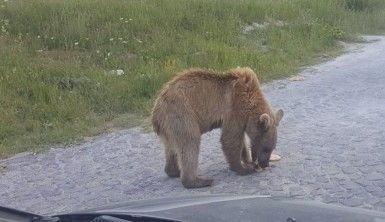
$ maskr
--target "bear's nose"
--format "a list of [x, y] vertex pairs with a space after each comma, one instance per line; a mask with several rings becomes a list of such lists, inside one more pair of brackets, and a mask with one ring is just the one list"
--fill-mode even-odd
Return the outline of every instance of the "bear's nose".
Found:
[[264, 161], [259, 164], [261, 168], [264, 168], [269, 167], [269, 161]]

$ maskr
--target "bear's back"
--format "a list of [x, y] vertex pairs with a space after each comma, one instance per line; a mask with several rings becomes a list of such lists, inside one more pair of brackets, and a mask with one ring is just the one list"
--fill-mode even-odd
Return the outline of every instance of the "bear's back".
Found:
[[201, 130], [210, 129], [215, 123], [220, 122], [226, 109], [227, 111], [231, 103], [232, 87], [231, 82], [238, 78], [230, 73], [219, 73], [208, 70], [195, 69], [193, 70], [188, 70], [178, 74], [170, 81], [166, 84], [159, 95], [154, 107], [153, 114], [153, 118], [159, 119], [169, 116], [188, 115], [193, 116], [195, 120], [199, 123]]
[[198, 122], [202, 132], [216, 127], [220, 127], [222, 121], [227, 118], [230, 113], [236, 109], [240, 111], [249, 110], [251, 94], [259, 93], [259, 83], [255, 73], [250, 68], [236, 68], [225, 73], [221, 73], [210, 70], [197, 69], [187, 70], [178, 74], [164, 86], [157, 99], [153, 111], [153, 121], [154, 125], [162, 119], [173, 119], [175, 118], [182, 119], [191, 117], [194, 121]]

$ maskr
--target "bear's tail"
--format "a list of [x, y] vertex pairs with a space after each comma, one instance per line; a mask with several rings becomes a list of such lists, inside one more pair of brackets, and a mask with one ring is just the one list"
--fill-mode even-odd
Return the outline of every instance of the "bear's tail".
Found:
[[153, 119], [152, 122], [154, 132], [158, 135], [159, 135], [160, 131], [160, 126], [159, 122]]
[[152, 116], [151, 120], [154, 132], [158, 135], [160, 134], [161, 128], [160, 118], [159, 113], [158, 105], [157, 103], [154, 107], [153, 111], [152, 112]]

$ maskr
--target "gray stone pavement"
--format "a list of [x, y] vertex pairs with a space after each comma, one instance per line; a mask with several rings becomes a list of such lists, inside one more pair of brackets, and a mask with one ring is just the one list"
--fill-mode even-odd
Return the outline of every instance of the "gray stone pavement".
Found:
[[358, 45], [348, 53], [330, 61], [307, 69], [300, 74], [304, 76], [304, 81], [279, 80], [263, 86], [273, 106], [285, 109], [285, 116], [280, 127], [277, 151], [284, 158], [269, 169], [249, 176], [238, 176], [229, 170], [220, 148], [219, 139], [220, 130], [216, 130], [205, 135], [202, 142], [200, 160], [200, 174], [213, 177], [215, 181], [212, 187], [193, 190], [187, 190], [182, 187], [180, 180], [167, 178], [163, 171], [164, 158], [162, 149], [158, 140], [153, 133], [148, 134], [137, 128], [129, 129], [99, 136], [81, 144], [65, 148], [57, 148], [41, 154], [23, 154], [1, 161], [7, 167], [0, 171], [0, 205], [7, 206], [43, 214], [76, 211], [132, 200], [185, 195], [229, 193], [234, 194], [258, 194], [276, 197], [315, 200], [327, 203], [385, 211], [385, 37], [367, 37], [378, 40], [370, 43]]

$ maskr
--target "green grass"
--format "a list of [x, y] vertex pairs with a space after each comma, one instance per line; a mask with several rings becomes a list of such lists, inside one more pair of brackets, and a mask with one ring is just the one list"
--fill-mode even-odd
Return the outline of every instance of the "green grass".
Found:
[[[121, 0], [8, 0], [0, 0], [0, 158], [20, 152], [40, 150], [50, 144], [71, 142], [85, 136], [94, 135], [114, 126], [127, 126], [133, 122], [137, 123], [149, 114], [155, 94], [174, 73], [190, 67], [202, 67], [224, 70], [238, 66], [249, 66], [257, 71], [260, 79], [264, 81], [283, 77], [314, 61], [317, 56], [336, 50], [338, 40], [351, 40], [363, 33], [382, 33], [385, 29], [385, 0], [274, 0]], [[264, 28], [242, 33], [243, 28], [255, 22], [269, 24]], [[114, 69], [122, 69], [126, 74], [119, 76], [105, 74]]]

